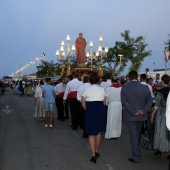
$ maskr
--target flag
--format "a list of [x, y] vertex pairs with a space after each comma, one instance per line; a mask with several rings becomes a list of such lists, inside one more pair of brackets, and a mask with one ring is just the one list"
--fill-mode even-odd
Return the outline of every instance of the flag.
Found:
[[167, 63], [170, 57], [170, 51], [168, 50], [164, 50], [165, 58], [165, 60]]

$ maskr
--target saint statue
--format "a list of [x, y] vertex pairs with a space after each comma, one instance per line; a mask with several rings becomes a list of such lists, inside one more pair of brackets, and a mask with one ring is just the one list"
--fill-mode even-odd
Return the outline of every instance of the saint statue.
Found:
[[76, 59], [78, 63], [78, 66], [83, 67], [84, 67], [85, 60], [86, 56], [85, 47], [86, 49], [86, 44], [87, 44], [85, 39], [83, 38], [83, 34], [81, 33], [79, 33], [79, 37], [77, 38], [75, 42], [76, 54]]

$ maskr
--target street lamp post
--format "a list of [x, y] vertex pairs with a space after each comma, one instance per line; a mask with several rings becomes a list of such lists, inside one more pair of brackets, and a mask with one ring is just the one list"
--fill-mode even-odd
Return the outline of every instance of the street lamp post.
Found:
[[[120, 57], [120, 69], [122, 65], [122, 59], [123, 55], [121, 54], [117, 55]], [[121, 71], [120, 73], [120, 78], [121, 76]]]
[[153, 62], [154, 68], [153, 70], [155, 70], [155, 63], [156, 65], [155, 61]]
[[42, 58], [43, 61], [45, 61], [45, 53], [43, 53]]
[[120, 57], [120, 66], [122, 66], [122, 59], [123, 55], [119, 54], [118, 56]]
[[165, 58], [165, 75], [167, 72], [167, 63], [170, 57], [170, 50], [164, 50]]

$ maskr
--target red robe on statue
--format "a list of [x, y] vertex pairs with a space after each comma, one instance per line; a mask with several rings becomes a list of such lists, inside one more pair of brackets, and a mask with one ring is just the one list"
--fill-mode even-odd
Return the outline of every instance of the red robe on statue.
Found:
[[77, 38], [75, 42], [76, 54], [76, 58], [78, 63], [84, 63], [85, 61], [86, 55], [85, 51], [86, 45], [87, 44], [85, 39], [83, 38]]

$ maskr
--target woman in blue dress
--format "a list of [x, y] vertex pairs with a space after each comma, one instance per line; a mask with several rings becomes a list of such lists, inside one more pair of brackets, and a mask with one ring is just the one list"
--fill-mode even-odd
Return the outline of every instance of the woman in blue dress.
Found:
[[101, 140], [101, 132], [105, 132], [106, 128], [106, 111], [105, 107], [106, 101], [106, 95], [103, 87], [101, 87], [98, 85], [99, 81], [99, 77], [97, 73], [96, 72], [92, 72], [89, 79], [91, 86], [84, 90], [82, 97], [82, 105], [85, 110], [85, 129], [88, 136], [89, 134], [89, 142], [92, 154], [92, 159], [91, 157], [90, 161], [96, 163], [96, 158], [100, 156], [99, 152], [99, 148]]

